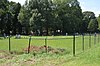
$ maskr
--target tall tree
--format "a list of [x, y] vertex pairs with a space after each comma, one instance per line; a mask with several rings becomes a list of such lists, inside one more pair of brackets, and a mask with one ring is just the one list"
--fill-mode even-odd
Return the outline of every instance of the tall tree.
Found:
[[92, 32], [97, 32], [98, 28], [98, 23], [97, 19], [91, 19], [88, 26], [88, 30]]
[[6, 26], [5, 30], [8, 35], [10, 32], [10, 31], [14, 31], [13, 32], [15, 35], [17, 31], [18, 32], [19, 29], [17, 28], [21, 27], [18, 25], [20, 25], [18, 21], [18, 17], [17, 19], [21, 6], [19, 3], [16, 3], [11, 1], [10, 3], [9, 1], [7, 8], [8, 6], [7, 10], [8, 9], [6, 14], [6, 18], [4, 19], [6, 19], [5, 23], [6, 21], [5, 28]]
[[[85, 32], [92, 31], [92, 32], [97, 31], [98, 26], [98, 22], [95, 16], [94, 12], [89, 11], [85, 11], [84, 13], [83, 11], [83, 17], [84, 15], [83, 20], [83, 31]], [[93, 30], [92, 29], [93, 27]]]
[[81, 25], [82, 21], [82, 11], [78, 1], [76, 0], [56, 0], [58, 1], [54, 1], [57, 5], [57, 13], [59, 17], [60, 20], [58, 21], [60, 21], [62, 26], [61, 29], [63, 35], [67, 34], [65, 33], [67, 32], [68, 33], [72, 33], [74, 31], [80, 32], [80, 29], [78, 27]]
[[[29, 9], [30, 9], [32, 14], [31, 15], [30, 22], [31, 26], [33, 26], [36, 30], [40, 30], [41, 31], [46, 30], [47, 36], [48, 34], [48, 33], [52, 20], [52, 7], [53, 5], [52, 0], [30, 0], [29, 3]], [[36, 26], [36, 27], [35, 28], [35, 26]]]
[[0, 0], [0, 31], [2, 34], [5, 30], [5, 26], [7, 19], [6, 21], [7, 15], [6, 16], [8, 9], [8, 7], [7, 9], [8, 5], [8, 1], [6, 0]]
[[28, 34], [30, 30], [30, 26], [29, 22], [31, 15], [30, 17], [31, 13], [28, 6], [29, 2], [28, 4], [28, 0], [26, 0], [25, 3], [21, 8], [20, 12], [18, 16], [18, 19], [22, 26], [22, 32], [26, 34]]
[[100, 14], [97, 18], [98, 24], [99, 25], [98, 29], [100, 32]]

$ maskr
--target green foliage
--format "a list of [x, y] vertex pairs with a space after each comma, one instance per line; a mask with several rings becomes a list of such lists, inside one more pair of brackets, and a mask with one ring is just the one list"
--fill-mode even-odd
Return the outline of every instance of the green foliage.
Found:
[[96, 32], [98, 29], [98, 21], [95, 19], [91, 19], [88, 26], [88, 30], [94, 32]]
[[11, 2], [13, 1], [9, 2], [8, 0], [1, 0], [0, 5], [0, 25], [1, 25], [0, 29], [1, 33], [5, 33], [4, 32], [8, 34], [9, 34], [10, 31], [14, 31], [12, 32], [15, 33], [19, 31], [21, 29], [19, 29], [21, 25], [20, 24], [18, 21], [17, 17], [20, 10], [21, 6], [19, 3]]
[[82, 20], [82, 11], [80, 5], [79, 7], [79, 2], [76, 0], [70, 1], [72, 0], [52, 0], [54, 1], [50, 0], [31, 0], [28, 2], [27, 0], [24, 6], [23, 8], [22, 6], [22, 8], [19, 15], [19, 20], [22, 24], [25, 28], [26, 27], [25, 25], [29, 26], [26, 28], [29, 28], [29, 30], [34, 30], [32, 31], [37, 32], [38, 29], [40, 31], [40, 35], [43, 35], [43, 31], [46, 30], [47, 36], [50, 32], [54, 31], [54, 34], [56, 34], [56, 31], [59, 30], [61, 31], [64, 36], [67, 31], [67, 33], [71, 33], [73, 32], [73, 28], [75, 28], [75, 31], [79, 32], [81, 30], [77, 27], [79, 27], [80, 24], [81, 26]]
[[98, 23], [99, 27], [98, 28], [100, 32], [100, 14], [97, 18]]
[[[65, 35], [67, 33], [72, 34], [74, 32], [79, 32], [79, 33], [83, 32], [87, 32], [88, 30], [88, 26], [90, 26], [89, 23], [90, 25], [90, 20], [92, 19], [96, 19], [95, 15], [94, 13], [90, 11], [86, 11], [82, 13], [82, 8], [81, 10], [80, 3], [76, 0], [26, 0], [24, 5], [22, 6], [21, 7], [20, 3], [16, 3], [12, 1], [10, 2], [6, 0], [1, 0], [0, 3], [0, 32], [2, 33], [6, 32], [5, 33], [9, 34], [9, 31], [12, 31], [14, 35], [15, 34], [17, 33], [24, 34], [22, 33], [30, 34], [30, 31], [32, 31], [36, 34], [34, 35]], [[95, 25], [96, 31], [97, 29]], [[92, 26], [91, 28], [93, 28]], [[59, 29], [59, 33], [58, 31]], [[98, 23], [97, 24], [98, 26]]]
[[98, 22], [96, 18], [94, 13], [90, 11], [86, 11], [84, 12], [83, 13], [83, 21], [82, 28], [84, 32], [90, 31], [95, 32], [97, 32], [98, 28]]
[[18, 19], [22, 26], [22, 31], [26, 31], [27, 35], [28, 34], [30, 27], [29, 20], [30, 18], [28, 9], [27, 11], [25, 6], [22, 6], [22, 7], [18, 16]]
[[89, 19], [93, 19], [96, 18], [94, 13], [90, 11], [85, 11], [84, 13], [83, 11], [83, 16], [85, 16], [89, 18]]

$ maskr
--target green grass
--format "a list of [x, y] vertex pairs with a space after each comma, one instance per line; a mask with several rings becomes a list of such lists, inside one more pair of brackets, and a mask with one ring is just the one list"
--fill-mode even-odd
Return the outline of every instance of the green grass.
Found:
[[32, 54], [25, 54], [17, 55], [5, 54], [1, 53], [3, 54], [0, 53], [0, 55], [6, 55], [4, 56], [8, 55], [6, 56], [8, 57], [0, 59], [0, 66], [6, 65], [7, 64], [11, 66], [100, 66], [100, 45], [96, 45], [98, 46], [92, 47], [92, 48], [87, 50], [84, 52], [80, 54], [78, 54], [74, 57], [70, 54], [58, 55], [60, 54], [49, 54], [43, 53], [45, 54], [39, 54], [35, 56]]
[[[48, 54], [50, 53], [37, 54], [34, 56], [35, 55], [31, 53], [29, 54], [23, 54], [19, 55], [13, 54], [9, 54], [8, 52], [4, 53], [6, 52], [0, 52], [0, 66], [7, 66], [5, 65], [12, 66], [100, 66], [100, 43], [97, 43], [99, 41], [96, 41], [96, 46], [95, 44], [94, 46], [94, 36], [92, 36], [91, 48], [89, 48], [89, 36], [85, 36], [85, 50], [86, 51], [82, 52], [82, 36], [77, 36], [76, 39], [76, 56], [74, 57], [73, 58], [72, 51], [73, 37], [71, 36], [50, 36], [46, 37], [48, 38], [47, 42], [48, 46], [50, 46], [56, 48], [64, 48], [71, 52], [68, 54]], [[29, 39], [28, 38], [30, 37], [26, 36], [22, 36], [24, 37], [21, 39], [14, 39], [14, 37], [11, 38], [11, 50], [14, 51], [22, 51], [22, 49], [27, 48]], [[46, 36], [42, 37], [34, 36], [32, 38], [31, 45], [39, 46], [43, 46], [45, 44], [44, 40], [45, 41]], [[0, 50], [8, 50], [8, 39], [0, 39]], [[57, 38], [67, 38], [65, 39], [55, 39]], [[42, 39], [37, 39], [40, 38]]]
[[[47, 45], [52, 47], [55, 48], [63, 48], [69, 50], [71, 52], [72, 52], [73, 40], [73, 36], [46, 36], [48, 37], [44, 36], [32, 36], [31, 45], [37, 46], [41, 46], [45, 45], [45, 40], [47, 37]], [[23, 51], [23, 49], [27, 48], [29, 43], [29, 37], [27, 36], [22, 36], [22, 39], [15, 39], [15, 37], [12, 37], [11, 40], [11, 51]], [[0, 39], [0, 50], [8, 50], [8, 46], [9, 40], [7, 39]], [[76, 48], [77, 52], [80, 51], [82, 51], [82, 36], [76, 36]], [[89, 36], [85, 36], [85, 49], [88, 49], [89, 47]], [[92, 36], [92, 38], [91, 42], [92, 40], [91, 45], [93, 48], [94, 44], [94, 36]], [[60, 39], [61, 38], [63, 39]]]
[[95, 47], [89, 50], [84, 52], [84, 53], [81, 54], [76, 56], [77, 57], [72, 58], [74, 59], [61, 65], [62, 66], [100, 66], [100, 45], [97, 47]]

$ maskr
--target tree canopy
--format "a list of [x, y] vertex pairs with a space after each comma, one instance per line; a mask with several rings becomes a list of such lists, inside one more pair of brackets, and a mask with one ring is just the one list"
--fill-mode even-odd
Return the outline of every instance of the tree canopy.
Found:
[[5, 33], [4, 32], [8, 34], [11, 32], [9, 31], [13, 31], [13, 33], [15, 33], [19, 30], [20, 30], [18, 26], [19, 26], [20, 22], [19, 23], [17, 18], [20, 11], [21, 6], [20, 3], [16, 3], [11, 1], [10, 3], [8, 0], [0, 0], [0, 29], [1, 33]]
[[82, 8], [81, 10], [80, 3], [76, 0], [26, 0], [24, 5], [21, 6], [20, 3], [10, 2], [7, 0], [0, 0], [0, 29], [1, 33], [2, 33], [6, 32], [5, 33], [9, 34], [10, 31], [14, 32], [12, 33], [14, 34], [18, 33], [23, 34], [28, 34], [32, 31], [33, 31], [35, 35], [52, 35], [50, 34], [57, 35], [65, 35], [67, 33], [71, 34], [75, 32], [79, 32], [80, 33], [85, 32], [83, 33], [90, 31], [94, 32], [98, 31], [98, 23], [99, 17], [97, 21], [97, 18], [96, 18], [94, 13], [90, 11], [86, 11], [82, 13]]

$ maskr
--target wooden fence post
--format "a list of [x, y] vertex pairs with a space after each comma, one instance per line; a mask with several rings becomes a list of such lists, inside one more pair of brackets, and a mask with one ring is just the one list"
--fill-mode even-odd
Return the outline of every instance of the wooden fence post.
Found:
[[100, 33], [98, 36], [99, 41], [98, 39], [99, 43], [100, 41]]
[[94, 46], [96, 43], [96, 32], [94, 35]]
[[98, 34], [98, 44], [99, 42], [99, 32]]
[[28, 49], [28, 53], [30, 53], [30, 46], [31, 40], [31, 36], [30, 34], [29, 42]]
[[84, 52], [84, 34], [83, 32], [82, 39], [82, 49]]
[[89, 33], [89, 48], [91, 48], [91, 33]]
[[73, 39], [73, 56], [75, 56], [75, 34], [74, 32]]
[[9, 53], [11, 50], [11, 43], [10, 39], [11, 37], [9, 35]]
[[45, 48], [46, 54], [48, 52], [47, 47], [48, 49], [47, 44], [47, 36], [45, 39]]

